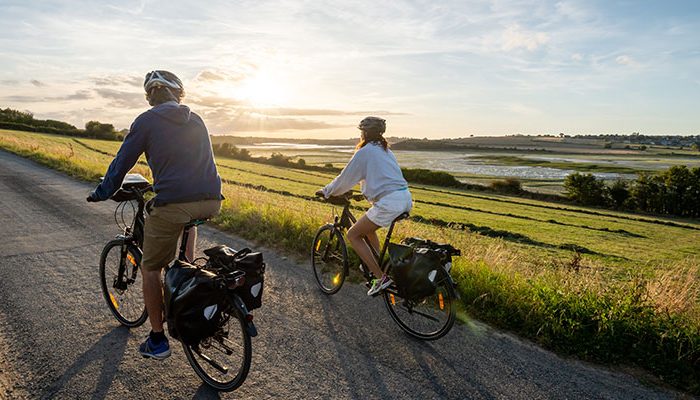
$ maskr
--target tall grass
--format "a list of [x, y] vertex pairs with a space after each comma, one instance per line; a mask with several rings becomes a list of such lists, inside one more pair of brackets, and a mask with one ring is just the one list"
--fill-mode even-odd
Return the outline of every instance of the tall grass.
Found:
[[[578, 253], [551, 249], [544, 251], [529, 246], [453, 229], [407, 221], [400, 224], [398, 235], [423, 237], [451, 243], [462, 250], [462, 256], [456, 260], [452, 270], [465, 307], [472, 315], [536, 341], [549, 348], [586, 359], [606, 362], [632, 364], [646, 368], [665, 381], [696, 394], [700, 394], [700, 264], [697, 254], [667, 262], [650, 262], [631, 268], [612, 267], [601, 258], [582, 257]], [[326, 205], [251, 188], [226, 185], [223, 211], [214, 221], [221, 227], [262, 244], [286, 250], [301, 257], [307, 257], [315, 230], [331, 218], [331, 209]], [[80, 178], [93, 181], [103, 173], [112, 157], [82, 148], [73, 148], [57, 139], [52, 141], [38, 136], [22, 138], [0, 134], [0, 147]], [[688, 230], [678, 228], [678, 235], [687, 234]], [[140, 173], [147, 174], [146, 167], [138, 166]]]

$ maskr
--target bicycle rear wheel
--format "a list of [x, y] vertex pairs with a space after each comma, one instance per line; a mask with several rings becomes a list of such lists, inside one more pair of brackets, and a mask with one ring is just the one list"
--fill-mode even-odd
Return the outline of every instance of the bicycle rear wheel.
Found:
[[314, 273], [319, 288], [326, 294], [335, 294], [341, 289], [348, 271], [348, 256], [346, 244], [340, 231], [336, 229], [333, 225], [325, 225], [318, 230], [313, 242], [311, 252], [311, 260]]
[[425, 298], [414, 300], [401, 298], [393, 286], [383, 292], [384, 300], [388, 311], [394, 321], [408, 334], [421, 340], [433, 340], [443, 337], [454, 325], [456, 314], [454, 303], [456, 299], [456, 293], [451, 280], [444, 270], [438, 268], [437, 285], [435, 293]]
[[224, 391], [232, 391], [239, 387], [245, 380], [250, 368], [252, 355], [251, 338], [247, 331], [242, 313], [232, 305], [224, 315], [224, 322], [222, 328], [213, 336], [204, 340], [200, 344], [193, 346], [183, 343], [183, 349], [190, 364], [198, 376], [208, 385], [217, 390]]
[[136, 327], [141, 325], [147, 320], [147, 314], [143, 298], [142, 279], [139, 269], [142, 254], [135, 247], [125, 244], [123, 240], [113, 240], [106, 245], [101, 254], [99, 267], [101, 286], [104, 298], [111, 312], [120, 323], [129, 327]]

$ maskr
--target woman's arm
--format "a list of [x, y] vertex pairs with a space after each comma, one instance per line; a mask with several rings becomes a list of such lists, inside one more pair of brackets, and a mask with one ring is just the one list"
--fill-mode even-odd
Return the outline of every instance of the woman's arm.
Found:
[[327, 198], [333, 196], [344, 194], [350, 190], [358, 183], [366, 177], [366, 153], [363, 148], [357, 151], [339, 175], [329, 184], [322, 190], [325, 197]]

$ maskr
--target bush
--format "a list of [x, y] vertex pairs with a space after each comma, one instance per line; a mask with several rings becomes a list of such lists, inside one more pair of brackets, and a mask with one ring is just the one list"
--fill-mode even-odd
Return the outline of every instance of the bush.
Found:
[[113, 140], [117, 138], [119, 134], [115, 130], [113, 124], [105, 124], [98, 121], [88, 121], [85, 126], [85, 132], [87, 136], [100, 139], [104, 139]]
[[597, 179], [593, 174], [581, 174], [577, 172], [567, 176], [564, 183], [565, 195], [570, 199], [584, 205], [591, 205], [600, 206], [606, 204], [605, 189], [604, 181]]
[[627, 182], [621, 179], [617, 179], [611, 186], [607, 188], [607, 196], [609, 199], [611, 206], [618, 209], [623, 207], [624, 204], [629, 200], [630, 194]]
[[507, 179], [494, 181], [489, 186], [495, 191], [500, 193], [515, 194], [523, 193], [522, 184], [519, 179], [511, 178], [505, 178]]
[[446, 172], [440, 171], [433, 171], [425, 169], [419, 169], [401, 168], [403, 175], [406, 180], [411, 183], [417, 183], [449, 187], [461, 187], [462, 184], [452, 175]]

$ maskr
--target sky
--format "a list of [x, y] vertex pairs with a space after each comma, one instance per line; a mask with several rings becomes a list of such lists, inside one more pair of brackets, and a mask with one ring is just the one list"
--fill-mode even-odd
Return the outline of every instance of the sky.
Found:
[[85, 1], [61, 0], [30, 1], [0, 0], [0, 107], [32, 111], [36, 118], [64, 120], [82, 128], [89, 119], [114, 124], [118, 129], [128, 128], [134, 118], [149, 108], [142, 90], [144, 73], [157, 68], [175, 72], [184, 82], [186, 93], [183, 103], [202, 116], [212, 134], [309, 138], [344, 138], [357, 136], [357, 122], [369, 114], [387, 119], [387, 136], [427, 138], [536, 134], [597, 134], [601, 133], [700, 134], [700, 0], [567, 1], [486, 0], [462, 1], [181, 1], [119, 0]]

